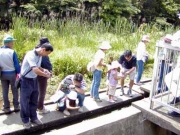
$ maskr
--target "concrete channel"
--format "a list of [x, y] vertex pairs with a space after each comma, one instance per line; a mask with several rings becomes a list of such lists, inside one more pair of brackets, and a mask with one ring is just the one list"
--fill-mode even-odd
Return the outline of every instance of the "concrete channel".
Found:
[[[170, 118], [164, 114], [160, 114], [154, 110], [150, 110], [149, 107], [148, 98], [143, 98], [148, 96], [147, 91], [141, 90], [139, 86], [135, 86], [133, 90], [133, 97], [131, 98], [127, 96], [119, 96], [119, 91], [117, 88], [116, 96], [118, 97], [118, 101], [115, 103], [109, 103], [107, 100], [107, 96], [103, 89], [100, 94], [100, 96], [103, 100], [103, 103], [96, 103], [90, 98], [88, 93], [85, 99], [84, 108], [85, 111], [83, 113], [79, 113], [75, 111], [71, 111], [71, 116], [69, 117], [64, 116], [61, 112], [55, 110], [56, 105], [49, 101], [45, 105], [52, 111], [48, 114], [44, 115], [38, 115], [38, 116], [44, 124], [42, 126], [38, 126], [34, 125], [30, 130], [25, 130], [22, 125], [20, 118], [19, 113], [14, 113], [7, 115], [1, 113], [0, 118], [0, 134], [14, 134], [12, 135], [25, 134], [33, 135], [42, 134], [62, 134], [73, 135], [77, 134], [84, 135], [169, 135], [180, 134], [180, 130], [179, 123], [180, 122], [179, 118]], [[127, 86], [125, 92], [128, 88]], [[147, 87], [143, 88], [146, 89]]]

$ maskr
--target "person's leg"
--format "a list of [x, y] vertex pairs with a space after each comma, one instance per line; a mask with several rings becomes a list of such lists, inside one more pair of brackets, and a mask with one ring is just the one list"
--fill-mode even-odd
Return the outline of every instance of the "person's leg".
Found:
[[45, 77], [39, 76], [37, 77], [38, 81], [38, 90], [39, 94], [38, 99], [38, 109], [41, 110], [44, 108], [44, 101], [46, 93], [47, 83], [47, 78]]
[[32, 88], [33, 88], [32, 93], [30, 97], [29, 105], [30, 113], [30, 117], [31, 121], [34, 121], [38, 119], [37, 116], [36, 109], [37, 111], [38, 103], [38, 84], [37, 80], [34, 80], [33, 82], [34, 84]]
[[8, 96], [9, 90], [9, 81], [7, 75], [5, 75], [3, 74], [1, 78], [2, 91], [3, 97], [3, 109], [10, 109], [10, 104]]
[[13, 100], [14, 110], [17, 111], [19, 111], [19, 102], [18, 97], [19, 99], [19, 94], [18, 90], [15, 86], [16, 74], [14, 74], [16, 73], [12, 74], [8, 77], [10, 77], [9, 81], [10, 79], [11, 90], [12, 88]]
[[162, 60], [160, 69], [160, 73], [159, 78], [157, 91], [160, 92], [162, 84], [163, 77], [164, 69], [165, 62], [166, 61]]
[[82, 107], [84, 102], [85, 96], [85, 94], [81, 94], [77, 92], [78, 96], [77, 94], [78, 102], [79, 100], [78, 106]]
[[132, 94], [132, 88], [134, 83], [135, 73], [136, 75], [136, 70], [135, 70], [131, 72], [129, 76], [130, 81], [129, 84], [129, 89], [127, 93], [127, 95], [131, 96], [130, 97], [134, 96]]
[[30, 113], [30, 104], [29, 106], [30, 102], [30, 97], [33, 89], [33, 85], [34, 85], [33, 81], [22, 78], [21, 81], [20, 100], [20, 109], [21, 107], [20, 112], [20, 116], [22, 120], [23, 123], [26, 124], [24, 123], [29, 123]]
[[143, 72], [144, 68], [144, 64], [142, 60], [138, 60], [137, 63], [138, 66], [136, 67], [138, 67], [137, 70], [136, 83], [139, 83], [141, 79]]
[[94, 73], [94, 84], [92, 90], [93, 88], [93, 95], [94, 99], [99, 99], [99, 88], [102, 75], [102, 71], [98, 70], [95, 70]]

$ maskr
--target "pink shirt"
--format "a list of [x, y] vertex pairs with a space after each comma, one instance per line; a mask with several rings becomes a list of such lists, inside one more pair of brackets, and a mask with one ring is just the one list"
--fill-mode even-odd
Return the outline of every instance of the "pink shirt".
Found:
[[117, 70], [111, 70], [110, 72], [109, 81], [109, 85], [112, 86], [116, 86], [118, 84], [118, 80], [116, 80], [113, 76], [113, 75], [117, 75], [118, 74]]

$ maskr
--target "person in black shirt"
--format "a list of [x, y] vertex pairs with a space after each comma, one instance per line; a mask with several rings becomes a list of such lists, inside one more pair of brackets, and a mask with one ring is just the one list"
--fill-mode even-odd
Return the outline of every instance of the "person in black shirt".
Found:
[[127, 75], [129, 75], [130, 81], [129, 85], [129, 89], [127, 93], [127, 96], [128, 94], [131, 98], [132, 96], [132, 89], [134, 82], [134, 80], [136, 72], [136, 61], [137, 61], [135, 56], [133, 56], [131, 50], [127, 50], [120, 56], [119, 60], [121, 71], [120, 69], [121, 83], [121, 90], [120, 94], [121, 96], [124, 95], [124, 88], [123, 90], [124, 85], [124, 81]]

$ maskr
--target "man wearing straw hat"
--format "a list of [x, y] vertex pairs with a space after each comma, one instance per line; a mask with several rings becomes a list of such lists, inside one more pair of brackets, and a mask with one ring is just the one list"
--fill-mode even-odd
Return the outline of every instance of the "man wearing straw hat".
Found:
[[105, 52], [111, 48], [110, 43], [107, 41], [103, 41], [99, 47], [99, 49], [96, 53], [94, 57], [95, 72], [94, 70], [93, 74], [93, 78], [92, 85], [90, 93], [92, 98], [94, 99], [94, 101], [98, 102], [102, 102], [102, 101], [99, 97], [99, 92], [98, 92], [100, 84], [100, 83], [102, 76], [102, 67], [106, 67], [106, 63], [104, 63], [105, 53]]
[[15, 39], [11, 36], [10, 35], [6, 35], [3, 40], [4, 44], [5, 45], [0, 48], [0, 66], [2, 70], [1, 73], [1, 79], [2, 89], [4, 105], [3, 106], [3, 111], [6, 113], [11, 113], [10, 107], [10, 103], [8, 98], [9, 86], [10, 84], [12, 89], [13, 99], [14, 111], [19, 111], [18, 91], [15, 85], [16, 75], [20, 73], [20, 67], [18, 59], [16, 52], [12, 49], [14, 44], [13, 43]]

